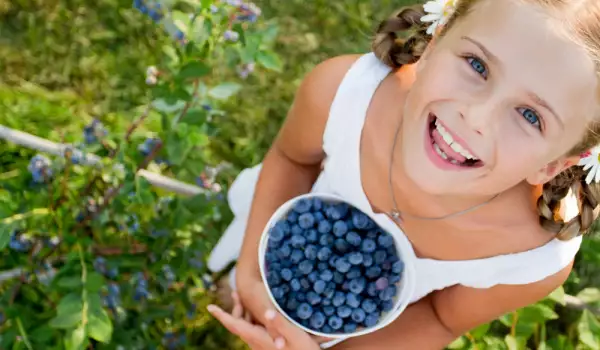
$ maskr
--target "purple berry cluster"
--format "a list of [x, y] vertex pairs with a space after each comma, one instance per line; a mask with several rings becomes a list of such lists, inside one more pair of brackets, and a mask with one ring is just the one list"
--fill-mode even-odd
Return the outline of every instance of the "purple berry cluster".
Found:
[[83, 131], [85, 143], [90, 144], [97, 142], [108, 134], [108, 132], [102, 123], [98, 119], [94, 119], [91, 123], [85, 126]]
[[327, 334], [355, 332], [359, 329], [373, 327], [378, 323], [382, 314], [393, 309], [404, 265], [398, 256], [393, 237], [379, 228], [369, 217], [359, 210], [344, 203], [328, 203], [315, 198], [299, 200], [285, 218], [278, 221], [270, 231], [266, 256], [266, 277], [271, 293], [281, 308], [292, 318], [307, 328]]
[[133, 3], [133, 7], [137, 9], [142, 13], [149, 16], [153, 21], [158, 22], [162, 19], [164, 15], [161, 5], [158, 1], [154, 1], [134, 0]]

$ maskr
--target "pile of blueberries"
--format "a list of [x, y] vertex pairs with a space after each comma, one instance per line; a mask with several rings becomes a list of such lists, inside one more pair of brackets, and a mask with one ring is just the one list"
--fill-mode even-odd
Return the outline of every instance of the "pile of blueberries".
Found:
[[364, 213], [345, 203], [332, 203], [316, 198], [306, 198], [298, 201], [284, 218], [280, 220], [270, 229], [267, 249], [265, 255], [265, 271], [267, 283], [274, 298], [285, 313], [308, 329], [327, 334], [347, 334], [377, 325], [382, 314], [393, 309], [404, 265], [398, 256], [393, 237], [381, 229]]

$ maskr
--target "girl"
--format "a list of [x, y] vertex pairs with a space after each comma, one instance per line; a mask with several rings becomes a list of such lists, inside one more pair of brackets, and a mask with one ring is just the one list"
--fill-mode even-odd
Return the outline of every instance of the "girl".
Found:
[[[404, 8], [380, 26], [370, 54], [335, 58], [318, 65], [301, 84], [287, 120], [261, 166], [241, 173], [228, 196], [237, 218], [211, 257], [211, 268], [219, 269], [224, 250], [233, 251], [245, 230], [235, 280], [241, 304], [265, 329], [243, 320], [239, 302], [231, 316], [211, 305], [214, 315], [255, 349], [317, 349], [317, 342], [273, 312], [257, 267], [257, 241], [270, 215], [286, 200], [309, 191], [336, 193], [374, 216], [379, 225], [396, 235], [409, 252], [404, 258], [415, 267], [417, 287], [411, 304], [393, 324], [377, 332], [340, 343], [335, 349], [440, 349], [462, 334], [505, 313], [538, 301], [565, 282], [581, 242], [581, 234], [588, 229], [596, 215], [598, 153], [580, 160], [582, 153], [600, 142], [598, 83], [600, 44], [600, 6], [597, 0], [438, 0], [427, 3], [425, 8]], [[569, 197], [575, 204], [561, 206]]]

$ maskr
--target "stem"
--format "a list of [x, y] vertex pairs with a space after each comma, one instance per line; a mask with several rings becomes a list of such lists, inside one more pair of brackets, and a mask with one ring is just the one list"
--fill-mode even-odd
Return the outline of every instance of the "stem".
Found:
[[82, 269], [81, 280], [83, 286], [82, 293], [83, 308], [82, 309], [82, 324], [84, 328], [87, 324], [88, 320], [87, 319], [88, 306], [87, 299], [87, 290], [85, 286], [87, 281], [87, 268], [81, 245], [78, 245], [78, 249], [80, 260], [80, 264]]
[[194, 103], [196, 98], [197, 98], [199, 85], [199, 79], [194, 80], [194, 88], [191, 101], [186, 102], [186, 103], [180, 114], [173, 120], [173, 125], [175, 125], [179, 123], [179, 122], [185, 115]]
[[17, 221], [20, 221], [32, 216], [38, 216], [48, 215], [51, 211], [47, 208], [37, 208], [28, 212], [14, 215], [0, 220], [0, 224], [4, 224], [8, 225], [13, 223]]
[[17, 326], [19, 330], [19, 332], [22, 337], [26, 347], [30, 350], [33, 350], [33, 348], [31, 344], [28, 339], [27, 335], [23, 326], [20, 318], [18, 316], [16, 319]]
[[516, 328], [519, 317], [517, 312], [516, 311], [511, 314], [513, 314], [513, 318], [511, 328], [511, 336], [516, 337]]

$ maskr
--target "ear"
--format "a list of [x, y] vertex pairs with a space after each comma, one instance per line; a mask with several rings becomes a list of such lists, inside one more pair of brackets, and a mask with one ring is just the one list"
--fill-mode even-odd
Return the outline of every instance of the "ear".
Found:
[[578, 156], [572, 156], [570, 157], [563, 158], [554, 161], [548, 164], [544, 167], [531, 176], [529, 176], [526, 180], [529, 184], [534, 185], [542, 185], [550, 181], [560, 173], [574, 165], [578, 164], [580, 157]]

